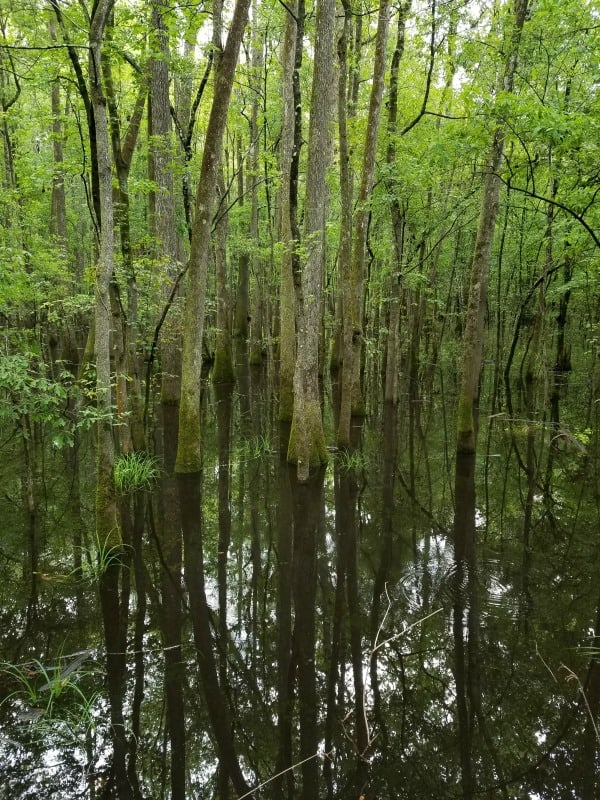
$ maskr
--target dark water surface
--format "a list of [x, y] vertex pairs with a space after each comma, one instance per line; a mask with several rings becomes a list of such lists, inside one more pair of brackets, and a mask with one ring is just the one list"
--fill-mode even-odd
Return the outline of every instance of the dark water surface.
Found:
[[[217, 767], [217, 748], [205, 691], [211, 691], [200, 665], [193, 629], [203, 612], [189, 578], [198, 578], [207, 599], [219, 703], [227, 705], [231, 739], [244, 777], [257, 798], [407, 798], [582, 798], [600, 798], [598, 766], [600, 691], [600, 515], [597, 440], [575, 408], [559, 430], [539, 421], [482, 413], [477, 458], [454, 467], [453, 402], [433, 401], [374, 410], [356, 432], [351, 452], [332, 451], [329, 465], [304, 486], [285, 462], [287, 431], [278, 422], [269, 384], [260, 373], [245, 375], [234, 390], [207, 388], [205, 399], [205, 460], [199, 491], [182, 487], [182, 520], [201, 509], [201, 541], [189, 537], [181, 655], [170, 673], [181, 676], [187, 798], [236, 797]], [[0, 798], [100, 798], [108, 796], [112, 747], [106, 693], [106, 662], [95, 571], [103, 547], [92, 536], [92, 453], [82, 444], [76, 474], [69, 473], [63, 453], [46, 454], [43, 501], [36, 511], [41, 544], [35, 571], [23, 556], [28, 520], [13, 484], [21, 463], [3, 465], [3, 543], [0, 548], [2, 612], [0, 695]], [[165, 669], [169, 647], [160, 615], [165, 613], [169, 566], [157, 529], [166, 504], [177, 502], [161, 478], [144, 497], [142, 560], [126, 554], [123, 580], [132, 584], [125, 631], [126, 683], [124, 717], [133, 798], [170, 798]], [[81, 517], [74, 509], [75, 482]]]

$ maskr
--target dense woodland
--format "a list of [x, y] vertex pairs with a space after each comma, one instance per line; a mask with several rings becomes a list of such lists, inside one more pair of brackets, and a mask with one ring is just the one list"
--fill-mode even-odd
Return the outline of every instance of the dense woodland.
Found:
[[[160, 0], [0, 0], [0, 398], [2, 619], [1, 722], [27, 724], [30, 748], [63, 747], [73, 760], [61, 791], [54, 778], [23, 779], [3, 796], [72, 798], [299, 797], [596, 797], [600, 666], [590, 650], [580, 704], [585, 780], [579, 794], [553, 792], [549, 772], [531, 795], [520, 781], [538, 757], [499, 722], [488, 728], [482, 703], [475, 573], [482, 528], [487, 542], [504, 541], [503, 520], [509, 519], [527, 576], [543, 521], [557, 541], [565, 505], [598, 536], [600, 367], [600, 14], [593, 0], [379, 0], [302, 0], [168, 3]], [[445, 634], [434, 585], [421, 586], [418, 610], [393, 592], [392, 530], [402, 516], [452, 540], [454, 590]], [[409, 676], [390, 619], [425, 653], [437, 636], [455, 648], [451, 678], [431, 677], [438, 716], [409, 708]], [[354, 533], [328, 565], [327, 508], [337, 508], [334, 539], [370, 522], [355, 506], [368, 500], [361, 436], [378, 452], [380, 531], [362, 542], [371, 566], [360, 576]], [[568, 725], [558, 703], [542, 739], [556, 755], [539, 758], [568, 774], [568, 757], [556, 754]], [[444, 735], [449, 694], [456, 696], [456, 758]], [[79, 638], [62, 640], [45, 638], [52, 617], [62, 631], [75, 619]], [[600, 621], [574, 611], [564, 629], [600, 630]], [[512, 480], [520, 505], [490, 516], [494, 492], [503, 510]], [[428, 784], [420, 758], [447, 763]], [[68, 711], [78, 717], [65, 740], [55, 739]], [[585, 501], [568, 494], [590, 480]], [[94, 614], [101, 633], [83, 635]], [[485, 496], [484, 524], [475, 493]], [[412, 553], [424, 558], [413, 530]], [[420, 663], [430, 677], [440, 665]]]

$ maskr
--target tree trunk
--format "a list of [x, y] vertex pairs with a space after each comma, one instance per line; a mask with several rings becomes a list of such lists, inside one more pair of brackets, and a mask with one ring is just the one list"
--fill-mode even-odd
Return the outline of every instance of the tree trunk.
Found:
[[251, 297], [250, 348], [249, 356], [251, 365], [258, 366], [263, 362], [263, 345], [265, 270], [264, 259], [260, 252], [259, 223], [259, 200], [258, 191], [260, 164], [260, 145], [261, 131], [258, 120], [259, 108], [261, 100], [261, 81], [263, 65], [263, 48], [256, 20], [257, 15], [256, 2], [253, 2], [253, 17], [251, 79], [252, 103], [250, 125], [250, 140], [249, 167], [251, 211], [250, 218], [250, 239], [252, 243], [250, 272], [253, 279], [253, 289]]
[[318, 387], [319, 364], [319, 345], [322, 320], [322, 304], [325, 251], [325, 232], [327, 188], [326, 179], [330, 150], [328, 132], [330, 116], [330, 93], [333, 80], [333, 56], [335, 9], [335, 0], [321, 0], [317, 3], [316, 20], [316, 38], [312, 89], [311, 94], [304, 235], [306, 254], [300, 269], [295, 275], [296, 304], [297, 352], [294, 379], [294, 408], [287, 460], [297, 464], [299, 481], [307, 481], [311, 467], [317, 467], [327, 462], [327, 456]]
[[[504, 125], [498, 120], [487, 162], [478, 228], [472, 260], [469, 296], [463, 341], [461, 382], [458, 405], [457, 436], [457, 453], [475, 452], [477, 427], [475, 409], [478, 396], [483, 350], [484, 323], [493, 239], [499, 204], [500, 177], [498, 173], [504, 152]], [[499, 91], [510, 93], [513, 89], [520, 40], [527, 9], [527, 0], [516, 0], [511, 30], [507, 42], [507, 55]]]
[[302, 110], [300, 72], [302, 63], [305, 11], [305, 0], [297, 0], [288, 17], [283, 65], [284, 116], [283, 120], [281, 160], [283, 173], [282, 178], [281, 226], [284, 248], [282, 259], [280, 291], [280, 417], [282, 421], [291, 422], [293, 415], [294, 391], [293, 387], [296, 356], [296, 326], [294, 276], [299, 271], [299, 252], [300, 235], [298, 221], [298, 177], [300, 154], [302, 143]]
[[[51, 92], [53, 163], [50, 230], [51, 234], [55, 237], [60, 247], [66, 251], [67, 243], [67, 231], [66, 198], [64, 180], [63, 132], [60, 85], [58, 78], [52, 81]], [[57, 40], [56, 31], [56, 21], [52, 16], [48, 22], [50, 39], [54, 44]]]
[[222, 142], [239, 50], [248, 16], [249, 0], [237, 0], [226, 45], [220, 60], [215, 76], [214, 96], [207, 128], [196, 202], [196, 210], [192, 233], [184, 323], [180, 417], [176, 470], [181, 473], [201, 471], [201, 450], [200, 389], [201, 384], [202, 344], [211, 228], [222, 148]]
[[348, 90], [349, 65], [348, 60], [348, 41], [352, 28], [352, 10], [349, 0], [343, 2], [344, 20], [342, 31], [337, 44], [339, 71], [337, 100], [338, 120], [340, 191], [340, 219], [339, 266], [339, 290], [337, 294], [335, 325], [330, 365], [333, 370], [338, 370], [343, 363], [344, 312], [348, 305], [347, 296], [352, 252], [353, 182], [353, 171], [351, 167], [347, 125], [348, 117], [355, 113], [355, 106], [349, 103]]
[[337, 439], [340, 446], [350, 446], [350, 421], [352, 415], [361, 415], [365, 413], [360, 373], [362, 348], [364, 340], [363, 327], [365, 280], [365, 259], [369, 210], [369, 200], [373, 186], [379, 125], [384, 88], [389, 16], [389, 0], [380, 0], [373, 78], [367, 124], [364, 143], [362, 173], [355, 217], [351, 260], [349, 273], [341, 276], [343, 291], [343, 364], [339, 423]]
[[231, 717], [226, 697], [218, 679], [205, 587], [200, 490], [202, 453], [200, 403], [203, 330], [211, 229], [220, 168], [222, 142], [239, 50], [248, 16], [249, 0], [237, 0], [226, 43], [216, 69], [213, 101], [208, 123], [196, 200], [196, 208], [192, 232], [185, 311], [182, 370], [182, 384], [177, 453], [175, 469], [178, 474], [184, 542], [185, 577], [188, 591], [198, 665], [211, 726], [218, 750], [220, 767], [230, 778], [237, 793], [246, 795], [249, 789], [236, 754]]
[[293, 269], [293, 236], [291, 218], [291, 169], [294, 146], [294, 127], [295, 113], [293, 79], [296, 57], [297, 32], [299, 19], [299, 0], [293, 0], [286, 15], [286, 28], [281, 52], [282, 72], [283, 117], [280, 150], [280, 161], [281, 183], [279, 205], [279, 238], [282, 248], [280, 271], [279, 307], [280, 311], [279, 354], [279, 419], [283, 422], [291, 421], [293, 413], [293, 382], [295, 355], [295, 325]]
[[216, 298], [216, 332], [214, 366], [212, 372], [212, 379], [214, 383], [233, 384], [235, 380], [231, 336], [230, 302], [227, 281], [227, 247], [228, 217], [227, 206], [229, 199], [221, 171], [219, 178], [220, 207], [215, 228], [215, 242]]
[[[243, 247], [238, 260], [238, 278], [235, 307], [234, 328], [234, 337], [244, 340], [248, 339], [250, 316], [250, 258], [247, 248]], [[240, 208], [244, 205], [245, 182], [244, 163], [240, 139], [238, 137], [237, 148], [238, 190], [238, 204]]]
[[[400, 204], [397, 191], [390, 190], [390, 212], [394, 246], [395, 266], [390, 281], [390, 294], [388, 330], [386, 345], [385, 379], [384, 402], [398, 403], [398, 389], [400, 318], [400, 298], [402, 275], [402, 266], [404, 246], [405, 220]], [[396, 159], [396, 139], [398, 131], [397, 117], [398, 113], [398, 73], [405, 46], [406, 19], [410, 5], [410, 0], [400, 6], [398, 15], [396, 43], [391, 63], [387, 103], [388, 109], [388, 119], [387, 126], [388, 142], [386, 154], [386, 163], [390, 169], [394, 167]]]
[[101, 82], [101, 46], [108, 18], [115, 0], [98, 0], [90, 23], [89, 50], [90, 99], [93, 113], [98, 179], [98, 195], [101, 223], [98, 261], [95, 278], [95, 333], [96, 399], [98, 414], [96, 497], [96, 534], [99, 547], [105, 558], [99, 566], [101, 570], [99, 587], [106, 653], [107, 681], [113, 749], [111, 780], [119, 800], [132, 800], [133, 791], [127, 772], [128, 746], [123, 714], [124, 684], [126, 661], [122, 633], [127, 611], [122, 605], [119, 589], [122, 547], [113, 477], [114, 449], [112, 422], [110, 338], [111, 315], [110, 308], [110, 285], [113, 275], [113, 248], [114, 224], [111, 161], [106, 104]]

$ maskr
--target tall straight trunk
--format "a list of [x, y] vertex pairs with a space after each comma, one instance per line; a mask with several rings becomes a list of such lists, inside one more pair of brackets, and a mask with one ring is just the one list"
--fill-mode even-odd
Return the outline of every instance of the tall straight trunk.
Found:
[[279, 238], [282, 248], [280, 268], [279, 311], [280, 321], [279, 346], [279, 420], [287, 422], [291, 421], [293, 412], [293, 384], [295, 349], [294, 285], [293, 280], [293, 237], [291, 217], [291, 170], [294, 145], [294, 127], [295, 113], [293, 79], [296, 56], [296, 46], [299, 15], [299, 0], [293, 0], [286, 15], [286, 25], [281, 54], [282, 74], [283, 117], [280, 150], [280, 161], [281, 183], [279, 203]]
[[[63, 129], [62, 120], [60, 84], [57, 77], [52, 83], [51, 90], [53, 166], [50, 231], [55, 237], [60, 247], [66, 250], [67, 238], [66, 197], [64, 179]], [[51, 17], [48, 24], [50, 39], [54, 44], [57, 40], [55, 18]]]
[[349, 274], [341, 276], [343, 288], [343, 363], [339, 422], [337, 439], [340, 446], [350, 446], [350, 416], [364, 414], [364, 401], [362, 395], [360, 372], [362, 347], [364, 339], [363, 328], [365, 282], [365, 260], [369, 211], [369, 200], [373, 187], [378, 135], [385, 80], [386, 55], [389, 21], [389, 0], [380, 1], [372, 84], [368, 117], [364, 143], [362, 173], [355, 217], [351, 260]]
[[343, 362], [343, 327], [344, 311], [347, 307], [348, 276], [350, 272], [352, 249], [352, 229], [353, 173], [350, 162], [350, 151], [348, 139], [348, 117], [355, 114], [355, 105], [349, 102], [348, 93], [349, 62], [348, 55], [348, 42], [352, 27], [352, 8], [349, 0], [343, 0], [344, 20], [341, 34], [338, 40], [337, 50], [339, 69], [337, 105], [338, 116], [340, 205], [340, 237], [338, 258], [339, 262], [339, 289], [336, 300], [335, 326], [330, 366], [337, 371]]
[[325, 231], [327, 190], [326, 181], [330, 150], [328, 132], [330, 117], [330, 94], [333, 76], [335, 0], [318, 0], [316, 14], [316, 36], [311, 96], [305, 206], [304, 243], [306, 254], [294, 275], [296, 296], [297, 352], [294, 379], [294, 408], [287, 460], [297, 464], [299, 481], [307, 481], [311, 467], [316, 467], [326, 463], [327, 457], [319, 395], [319, 346], [322, 322], [322, 305], [325, 252]]
[[181, 473], [199, 472], [201, 467], [201, 433], [200, 398], [202, 355], [202, 343], [211, 230], [222, 148], [222, 142], [239, 50], [248, 16], [249, 0], [237, 0], [227, 40], [215, 76], [214, 96], [208, 123], [196, 200], [196, 211], [193, 224], [185, 308], [182, 365], [180, 418], [176, 470]]
[[[457, 453], [475, 452], [477, 427], [475, 406], [477, 402], [483, 352], [484, 321], [488, 290], [492, 245], [499, 205], [500, 177], [498, 173], [503, 158], [505, 135], [504, 124], [499, 120], [495, 130], [484, 177], [483, 194], [477, 233], [472, 260], [469, 295], [463, 341], [461, 381], [458, 404], [457, 437]], [[528, 0], [515, 0], [514, 15], [507, 38], [506, 59], [499, 90], [508, 93], [513, 91], [521, 35], [526, 16]]]
[[[215, 244], [214, 248], [216, 281], [216, 325], [215, 358], [212, 373], [213, 383], [233, 384], [235, 379], [231, 335], [230, 303], [227, 278], [227, 246], [228, 224], [228, 192], [226, 188], [222, 168], [220, 168], [218, 185], [219, 205], [215, 227]], [[215, 63], [219, 64], [222, 48], [222, 0], [215, 0], [213, 7], [213, 49]]]
[[252, 365], [261, 365], [263, 358], [264, 292], [265, 286], [264, 273], [264, 260], [259, 251], [259, 197], [258, 192], [260, 161], [260, 147], [261, 129], [258, 118], [261, 99], [261, 83], [263, 64], [263, 48], [257, 25], [257, 15], [256, 0], [253, 1], [253, 20], [251, 69], [251, 88], [253, 97], [251, 110], [249, 166], [251, 211], [250, 216], [250, 239], [253, 244], [251, 252], [251, 275], [253, 279], [253, 289], [251, 297], [250, 326], [250, 347], [249, 358]]
[[[130, 221], [129, 176], [145, 104], [146, 89], [143, 83], [139, 88], [134, 107], [124, 136], [122, 136], [119, 112], [110, 59], [103, 54], [102, 59], [103, 78], [108, 108], [113, 159], [116, 170], [118, 185], [114, 195], [116, 201], [115, 221], [118, 225], [123, 271], [125, 275], [127, 292], [127, 305], [124, 313], [120, 285], [114, 277], [111, 283], [111, 298], [113, 318], [113, 333], [115, 340], [113, 351], [117, 375], [116, 381], [117, 403], [122, 419], [119, 429], [122, 451], [127, 452], [131, 449], [142, 449], [144, 445], [142, 397], [137, 349], [138, 294], [131, 243]], [[106, 35], [107, 41], [111, 36], [114, 22], [110, 14]]]
[[[390, 213], [394, 244], [395, 266], [390, 281], [390, 298], [387, 341], [386, 346], [385, 381], [384, 398], [385, 402], [397, 403], [398, 393], [400, 302], [405, 225], [405, 220], [396, 191], [390, 191]], [[400, 6], [398, 14], [396, 42], [391, 64], [387, 98], [388, 116], [387, 127], [388, 141], [386, 153], [386, 163], [390, 169], [394, 167], [396, 159], [396, 139], [398, 131], [398, 77], [399, 67], [405, 48], [405, 38], [406, 20], [411, 1], [408, 0]]]
[[[247, 248], [243, 247], [240, 253], [238, 261], [238, 278], [236, 294], [234, 325], [234, 336], [239, 339], [246, 340], [249, 332], [250, 310], [250, 258]], [[238, 205], [241, 209], [244, 205], [245, 187], [244, 157], [242, 153], [241, 140], [238, 136], [237, 146], [238, 192]]]
[[[171, 800], [184, 800], [186, 788], [186, 746], [184, 686], [181, 645], [182, 621], [182, 541], [179, 499], [174, 471], [176, 454], [177, 414], [176, 404], [179, 398], [180, 338], [168, 316], [161, 329], [160, 348], [161, 370], [160, 394], [162, 415], [162, 455], [164, 472], [162, 478], [162, 502], [159, 506], [159, 537], [162, 565], [160, 580], [162, 604], [159, 619], [165, 655], [164, 678], [166, 705], [166, 722], [169, 740]], [[153, 181], [157, 188], [151, 199], [151, 229], [154, 239], [154, 257], [168, 278], [163, 293], [163, 302], [167, 302], [178, 269], [176, 223], [172, 154], [172, 129], [170, 109], [169, 38], [167, 24], [169, 9], [161, 0], [152, 0], [151, 9], [152, 35], [152, 57], [150, 63], [150, 95], [148, 113], [150, 140], [150, 161]]]
[[106, 670], [113, 750], [111, 782], [119, 800], [132, 800], [133, 789], [127, 773], [128, 746], [123, 711], [126, 660], [123, 645], [123, 622], [128, 612], [123, 606], [119, 586], [121, 574], [121, 561], [118, 554], [122, 547], [113, 477], [114, 453], [112, 421], [110, 331], [111, 322], [110, 293], [114, 262], [113, 253], [114, 224], [111, 159], [106, 104], [101, 81], [101, 48], [106, 25], [115, 0], [98, 0], [90, 23], [89, 44], [89, 69], [90, 89], [89, 94], [93, 115], [96, 150], [100, 220], [99, 256], [95, 277], [95, 306], [94, 310], [96, 379], [96, 400], [99, 419], [98, 423], [96, 493], [96, 533], [99, 545], [109, 555], [101, 567], [99, 590], [106, 651]]

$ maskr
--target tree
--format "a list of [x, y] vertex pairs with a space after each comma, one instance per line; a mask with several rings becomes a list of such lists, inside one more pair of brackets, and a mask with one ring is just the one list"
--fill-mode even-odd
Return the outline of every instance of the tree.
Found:
[[195, 206], [196, 211], [193, 225], [188, 268], [188, 282], [185, 306], [185, 322], [182, 359], [182, 381], [176, 470], [180, 473], [199, 472], [201, 464], [200, 392], [202, 356], [202, 343], [211, 228], [212, 224], [222, 147], [222, 141], [239, 49], [248, 15], [249, 0], [237, 0], [226, 44], [215, 75], [214, 94], [206, 134]]
[[[500, 184], [499, 172], [504, 151], [506, 131], [503, 122], [500, 118], [496, 125], [485, 168], [482, 199], [477, 232], [472, 259], [468, 302], [462, 348], [461, 383], [458, 401], [457, 453], [476, 452], [476, 403], [478, 399], [484, 337], [484, 324], [489, 282], [489, 273], [494, 233], [498, 212]], [[506, 56], [497, 90], [507, 95], [513, 91], [521, 35], [527, 12], [527, 0], [515, 0], [514, 15], [507, 22], [507, 30], [505, 36], [505, 48]]]
[[298, 271], [299, 239], [297, 214], [298, 196], [298, 168], [302, 138], [302, 110], [299, 72], [302, 61], [305, 10], [303, 0], [290, 5], [286, 17], [285, 31], [281, 54], [282, 68], [282, 121], [280, 151], [280, 163], [281, 177], [279, 207], [279, 239], [281, 247], [279, 306], [280, 333], [279, 340], [279, 417], [281, 421], [291, 422], [293, 416], [294, 374], [296, 355], [296, 335], [294, 273]]
[[341, 263], [341, 279], [343, 311], [343, 366], [341, 386], [340, 413], [337, 437], [339, 446], [350, 445], [350, 420], [352, 414], [363, 415], [365, 409], [362, 394], [360, 373], [361, 367], [361, 355], [364, 342], [363, 329], [365, 282], [365, 258], [369, 212], [368, 202], [373, 188], [380, 116], [384, 89], [389, 17], [389, 6], [386, 0], [380, 0], [372, 87], [363, 150], [363, 164], [352, 238], [351, 264]]
[[98, 417], [96, 496], [96, 536], [110, 555], [100, 577], [99, 591], [104, 627], [107, 667], [107, 678], [113, 745], [113, 757], [111, 781], [120, 800], [133, 799], [133, 790], [127, 770], [128, 745], [123, 715], [125, 668], [125, 646], [124, 625], [127, 619], [127, 595], [121, 596], [119, 587], [122, 565], [120, 556], [122, 545], [113, 476], [114, 463], [113, 414], [111, 395], [111, 356], [110, 337], [111, 323], [110, 286], [114, 270], [113, 239], [114, 216], [112, 186], [112, 167], [106, 101], [102, 85], [101, 61], [103, 38], [115, 0], [98, 0], [90, 19], [89, 42], [89, 94], [95, 134], [98, 186], [99, 255], [95, 278], [94, 349], [96, 376], [96, 402]]
[[310, 469], [326, 463], [327, 457], [319, 395], [319, 344], [322, 321], [326, 210], [326, 177], [331, 149], [329, 139], [330, 97], [333, 75], [333, 44], [335, 9], [332, 0], [322, 0], [317, 5], [315, 36], [315, 53], [311, 94], [304, 224], [301, 263], [294, 276], [296, 299], [296, 363], [294, 377], [294, 407], [288, 452], [289, 462], [297, 464], [299, 481], [308, 480]]

